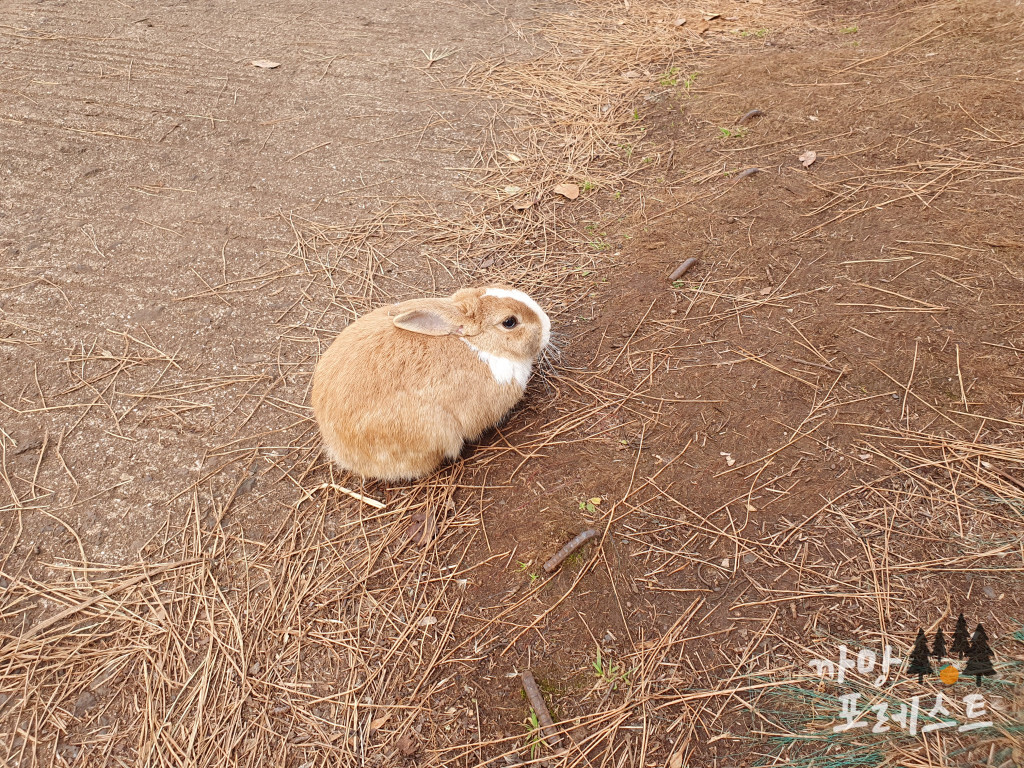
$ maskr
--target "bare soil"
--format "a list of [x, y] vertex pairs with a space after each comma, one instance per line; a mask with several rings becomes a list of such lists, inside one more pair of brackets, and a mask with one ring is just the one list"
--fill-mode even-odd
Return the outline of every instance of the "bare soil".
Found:
[[[758, 26], [747, 3], [726, 3], [717, 16], [697, 9], [573, 7], [571, 14], [643, 14], [688, 36], [688, 50], [653, 66], [625, 61], [616, 77], [645, 86], [628, 108], [641, 135], [605, 161], [634, 169], [625, 181], [581, 183], [583, 195], [501, 213], [526, 255], [500, 254], [494, 227], [470, 242], [429, 233], [472, 206], [462, 170], [491, 156], [500, 104], [441, 90], [469, 60], [525, 57], [518, 20], [556, 10], [458, 5], [364, 6], [24, 6], [1, 24], [3, 112], [0, 139], [0, 322], [3, 578], [0, 714], [10, 764], [500, 765], [543, 758], [553, 765], [780, 765], [847, 755], [847, 765], [1024, 765], [1020, 738], [1024, 547], [1024, 63], [1024, 10], [1008, 3], [768, 3], [794, 15], [785, 26]], [[552, 307], [561, 354], [547, 364], [510, 420], [434, 478], [400, 488], [338, 476], [321, 457], [307, 403], [315, 356], [349, 318], [382, 300], [451, 289], [464, 281], [514, 280]], [[958, 613], [986, 627], [1003, 672], [984, 684], [1001, 728], [982, 737], [887, 738], [869, 734], [800, 743], [792, 734], [830, 730], [839, 708], [774, 699], [773, 690], [802, 681], [812, 656], [834, 657], [838, 643], [908, 652], [918, 627], [950, 633]], [[562, 753], [537, 743], [518, 673], [532, 669], [562, 730]], [[549, 577], [541, 564], [587, 526], [602, 532]], [[543, 243], [528, 223], [543, 206], [566, 239]], [[413, 515], [431, 531], [424, 548], [407, 540]], [[674, 284], [666, 276], [691, 255], [700, 261]], [[386, 503], [382, 511], [354, 500], [340, 486]], [[836, 696], [840, 689], [812, 680], [806, 690]], [[427, 67], [427, 51], [459, 50]], [[920, 690], [903, 678], [898, 698]], [[572, 55], [569, 45], [536, 56]]]
[[[304, 355], [282, 345], [274, 322], [293, 305], [304, 269], [286, 261], [295, 219], [315, 215], [349, 222], [381, 200], [420, 196], [441, 203], [456, 199], [458, 153], [486, 122], [477, 104], [439, 97], [435, 72], [457, 60], [470, 61], [510, 44], [503, 17], [517, 13], [514, 5], [499, 12], [475, 5], [271, 4], [255, 2], [220, 7], [157, 3], [103, 5], [66, 3], [19, 4], [2, 24], [5, 99], [0, 149], [2, 239], [5, 430], [15, 441], [20, 463], [32, 463], [45, 434], [52, 448], [61, 436], [69, 467], [53, 490], [58, 508], [93, 495], [97, 503], [77, 504], [73, 523], [92, 557], [108, 563], [133, 557], [162, 523], [164, 516], [140, 511], [165, 501], [180, 490], [209, 445], [201, 433], [238, 408], [238, 396], [220, 386], [243, 376], [254, 382], [279, 378], [277, 395], [302, 403], [307, 382], [293, 375]], [[120, 359], [137, 351], [145, 358], [134, 370], [134, 390], [187, 369], [192, 398], [179, 391], [147, 404], [111, 383], [116, 364], [99, 376], [89, 362]], [[59, 525], [38, 539], [29, 528], [21, 544], [59, 553]], [[83, 390], [90, 394], [44, 412], [52, 399]], [[455, 52], [431, 65], [424, 52]], [[277, 69], [260, 69], [254, 60], [277, 61]], [[104, 407], [84, 411], [82, 404], [98, 399]]]

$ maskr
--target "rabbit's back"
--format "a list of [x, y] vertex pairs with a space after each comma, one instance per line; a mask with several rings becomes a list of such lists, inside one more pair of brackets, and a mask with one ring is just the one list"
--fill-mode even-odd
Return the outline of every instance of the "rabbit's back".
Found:
[[337, 338], [321, 359], [314, 374], [312, 403], [329, 454], [342, 467], [366, 477], [393, 480], [416, 478], [429, 472], [443, 460], [457, 457], [465, 441], [473, 439], [501, 419], [522, 395], [517, 384], [496, 382], [488, 367], [462, 339], [454, 336], [432, 337], [403, 331], [393, 324], [394, 307], [382, 307], [354, 321]]

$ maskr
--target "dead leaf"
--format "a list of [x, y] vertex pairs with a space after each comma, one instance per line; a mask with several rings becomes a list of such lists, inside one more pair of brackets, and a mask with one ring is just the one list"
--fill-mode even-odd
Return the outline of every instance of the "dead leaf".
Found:
[[419, 625], [426, 627], [432, 626], [438, 622], [437, 616], [425, 616], [420, 620]]
[[770, 295], [772, 291], [772, 287], [768, 287], [761, 289], [760, 294], [760, 295], [765, 296], [766, 296]]
[[521, 162], [521, 157], [513, 153], [508, 152], [510, 153], [506, 153], [507, 158], [512, 162], [517, 163]]
[[374, 731], [378, 730], [386, 723], [390, 716], [386, 715], [375, 719], [370, 723], [370, 730]]
[[695, 30], [698, 35], [702, 35], [710, 29], [710, 25], [705, 22], [697, 26]]
[[540, 194], [532, 195], [524, 199], [517, 200], [513, 204], [513, 208], [518, 211], [523, 211], [528, 209], [540, 200]]
[[481, 261], [478, 265], [478, 268], [482, 269], [486, 269], [490, 267], [494, 264], [495, 260], [493, 256], [488, 256]]
[[424, 546], [430, 542], [433, 538], [435, 523], [434, 517], [432, 511], [425, 515], [422, 511], [410, 515], [410, 522], [406, 532], [407, 539], [420, 546]]
[[414, 739], [409, 732], [406, 732], [397, 740], [396, 745], [401, 753], [405, 756], [410, 756], [416, 753], [418, 749]]
[[721, 14], [717, 13], [708, 13], [703, 16], [705, 21], [711, 21], [719, 18]]
[[522, 192], [522, 188], [514, 185], [509, 185], [504, 187], [504, 192], [509, 195], [514, 195], [518, 194]]
[[587, 500], [594, 505], [599, 505], [602, 503], [602, 499], [599, 497], [594, 497]]
[[807, 150], [801, 154], [798, 158], [802, 165], [806, 168], [813, 164], [816, 160], [816, 152], [811, 150]]
[[670, 756], [668, 764], [668, 768], [683, 768], [683, 750], [681, 749]]
[[635, 79], [641, 77], [641, 73], [635, 70], [630, 70], [622, 73], [622, 77], [629, 79]]
[[277, 68], [281, 66], [280, 62], [277, 62], [265, 59], [252, 60], [251, 64], [259, 68], [268, 69], [272, 69]]
[[677, 28], [686, 24], [686, 19], [684, 18], [680, 18], [675, 20], [674, 24]]
[[557, 185], [553, 188], [553, 192], [562, 196], [570, 200], [574, 200], [578, 198], [580, 193], [580, 189], [578, 185], [569, 183], [562, 183]]

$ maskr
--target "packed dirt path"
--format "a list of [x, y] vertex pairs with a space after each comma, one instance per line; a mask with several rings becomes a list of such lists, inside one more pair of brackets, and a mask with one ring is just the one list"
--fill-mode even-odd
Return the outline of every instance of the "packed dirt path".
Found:
[[[593, 0], [563, 7], [428, 5], [12, 5], [0, 23], [0, 762], [9, 765], [269, 766], [597, 766], [1024, 765], [1024, 421], [1024, 241], [1019, 214], [1024, 196], [1024, 17], [1018, 5], [967, 0], [718, 0], [713, 8], [667, 0]], [[307, 402], [315, 357], [349, 319], [389, 300], [500, 281], [528, 290], [549, 310], [561, 354], [546, 360], [510, 419], [430, 477], [408, 484], [366, 482], [338, 473], [323, 456]], [[920, 627], [932, 637], [984, 624], [997, 668], [969, 674], [965, 660], [939, 656], [932, 672], [876, 678], [859, 667], [884, 647], [907, 659]], [[942, 696], [960, 723], [979, 719], [967, 696], [982, 691], [995, 723], [922, 737], [893, 719], [887, 730], [836, 731], [849, 697], [940, 715]], [[521, 674], [533, 674], [561, 742], [546, 744]], [[856, 650], [858, 676], [815, 674], [808, 660], [830, 661]], [[568, 541], [590, 527], [600, 532], [551, 572], [543, 564]], [[964, 680], [948, 685], [939, 667], [960, 665]], [[698, 262], [678, 279], [668, 276], [685, 257]]]
[[[420, 197], [440, 201], [455, 199], [457, 151], [478, 140], [482, 117], [471, 102], [440, 97], [434, 72], [512, 46], [506, 23], [516, 4], [346, 2], [270, 3], [256, 1], [228, 4], [115, 3], [7, 4], [0, 30], [0, 317], [3, 423], [19, 459], [32, 464], [45, 436], [52, 448], [63, 432], [67, 477], [53, 479], [57, 508], [93, 496], [70, 513], [88, 557], [110, 562], [133, 558], [161, 521], [138, 510], [175, 494], [202, 457], [204, 445], [182, 414], [224, 416], [238, 405], [213, 386], [190, 404], [172, 400], [164, 424], [132, 427], [125, 417], [156, 401], [121, 401], [125, 382], [91, 381], [87, 363], [133, 348], [211, 385], [246, 372], [256, 381], [276, 362], [278, 376], [296, 361], [282, 359], [273, 325], [295, 300], [270, 282], [303, 270], [279, 260], [295, 239], [288, 218], [316, 215], [338, 223], [353, 219], [381, 198]], [[90, 410], [77, 430], [84, 402], [44, 412], [67, 387], [65, 365], [76, 358], [84, 383], [106, 406]], [[60, 526], [28, 521], [22, 545], [62, 553]], [[278, 393], [302, 402], [305, 390], [286, 377]], [[280, 64], [261, 69], [254, 60]]]

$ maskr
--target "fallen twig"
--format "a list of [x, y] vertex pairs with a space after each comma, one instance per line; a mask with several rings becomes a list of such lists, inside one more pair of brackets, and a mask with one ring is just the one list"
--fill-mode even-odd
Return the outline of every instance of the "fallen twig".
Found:
[[697, 259], [692, 257], [683, 261], [669, 276], [669, 281], [672, 282], [679, 279], [693, 266], [697, 263]]
[[557, 553], [544, 563], [543, 568], [546, 573], [550, 573], [557, 569], [565, 560], [570, 555], [587, 541], [599, 535], [599, 531], [593, 527], [584, 531], [575, 537], [558, 551]]
[[555, 730], [554, 724], [539, 688], [530, 670], [524, 670], [522, 674], [522, 684], [528, 699], [537, 716], [540, 726], [541, 734], [546, 744], [553, 749], [557, 749], [560, 745], [560, 740]]

